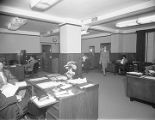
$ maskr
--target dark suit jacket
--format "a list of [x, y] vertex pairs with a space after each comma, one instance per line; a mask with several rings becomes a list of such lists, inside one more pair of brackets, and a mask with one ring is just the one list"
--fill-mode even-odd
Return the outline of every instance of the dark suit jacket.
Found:
[[[16, 119], [16, 112], [18, 112], [18, 107], [16, 103], [17, 103], [17, 99], [16, 96], [14, 96], [6, 98], [6, 96], [1, 93], [1, 89], [0, 92], [0, 117], [3, 117], [1, 118], [0, 119], [4, 118], [2, 119], [6, 118], [4, 119]], [[15, 84], [13, 83], [17, 82], [17, 79], [13, 76], [9, 70], [5, 69], [3, 71], [4, 77], [6, 77], [8, 83]], [[0, 78], [0, 86], [4, 85], [3, 84], [3, 81], [1, 77]]]
[[0, 119], [4, 119], [5, 117], [6, 120], [9, 119], [16, 119], [18, 110], [18, 107], [16, 103], [18, 102], [16, 96], [14, 96], [6, 98], [5, 95], [2, 94], [0, 90], [0, 116], [1, 118]]

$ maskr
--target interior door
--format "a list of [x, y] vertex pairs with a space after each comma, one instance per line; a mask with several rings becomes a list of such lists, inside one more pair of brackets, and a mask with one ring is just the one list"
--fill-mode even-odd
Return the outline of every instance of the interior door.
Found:
[[45, 71], [51, 73], [52, 71], [52, 58], [51, 45], [42, 45], [42, 57], [43, 55], [42, 60], [42, 65], [43, 71]]
[[95, 66], [95, 62], [96, 64], [95, 59], [95, 46], [89, 46], [89, 56], [88, 56], [90, 64], [90, 69], [93, 69]]
[[103, 48], [105, 45], [106, 47], [110, 54], [111, 52], [111, 43], [101, 43], [100, 46], [100, 48]]

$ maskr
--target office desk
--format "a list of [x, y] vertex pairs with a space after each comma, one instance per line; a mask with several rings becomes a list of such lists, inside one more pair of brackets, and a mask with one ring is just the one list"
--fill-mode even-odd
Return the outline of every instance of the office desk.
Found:
[[[59, 97], [54, 95], [56, 98], [56, 102], [52, 102], [54, 103], [39, 109], [47, 108], [46, 109], [45, 116], [47, 120], [56, 119], [56, 120], [59, 119], [97, 119], [98, 117], [98, 89], [99, 85], [97, 84], [88, 83], [84, 83], [82, 84], [74, 85], [71, 87], [64, 90], [71, 90], [74, 94], [70, 96], [64, 97]], [[48, 90], [44, 89], [44, 92], [47, 92], [53, 95], [53, 91], [54, 87], [52, 88], [48, 88]], [[34, 82], [29, 83], [33, 85], [33, 90], [35, 91], [39, 90], [40, 92], [39, 88], [34, 85]], [[47, 81], [47, 80], [48, 79], [44, 80]]]
[[138, 99], [151, 103], [155, 104], [155, 77], [145, 76], [144, 78], [143, 76], [141, 77], [131, 75], [127, 75], [127, 96], [130, 97], [131, 100], [135, 99], [134, 98]]
[[11, 66], [8, 66], [8, 68], [13, 75], [20, 81], [24, 80], [24, 66], [22, 65], [15, 65]]

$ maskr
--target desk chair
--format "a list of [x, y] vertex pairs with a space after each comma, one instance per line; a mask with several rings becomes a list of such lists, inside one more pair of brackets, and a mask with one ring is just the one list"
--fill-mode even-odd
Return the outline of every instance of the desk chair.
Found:
[[128, 72], [129, 68], [129, 63], [125, 63], [127, 64], [119, 65], [119, 68], [118, 73], [122, 75], [123, 75], [127, 74], [125, 73]]
[[37, 73], [39, 69], [39, 62], [36, 62], [33, 67], [33, 70], [31, 71], [25, 71], [25, 75], [27, 75], [24, 77], [33, 77], [33, 75]]

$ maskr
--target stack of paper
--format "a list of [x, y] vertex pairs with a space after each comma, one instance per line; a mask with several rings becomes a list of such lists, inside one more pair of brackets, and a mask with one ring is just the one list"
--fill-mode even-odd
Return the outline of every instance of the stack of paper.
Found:
[[74, 95], [74, 94], [71, 90], [65, 91], [67, 90], [60, 92], [56, 92], [55, 95], [57, 98], [67, 97], [70, 96]]
[[42, 77], [40, 78], [30, 79], [30, 81], [39, 81], [44, 80], [49, 78], [45, 77]]
[[93, 86], [94, 86], [94, 84], [90, 84], [92, 83], [85, 85], [80, 87], [81, 89], [86, 88]]
[[37, 100], [39, 99], [35, 96], [34, 95], [31, 99], [31, 101], [37, 105], [37, 106], [41, 108], [42, 107], [52, 104], [56, 102], [56, 100], [53, 96], [49, 96], [49, 97], [43, 100]]
[[18, 87], [23, 87], [27, 86], [27, 83], [24, 81], [20, 82], [16, 82], [15, 85]]
[[82, 79], [78, 78], [79, 79], [68, 80], [69, 83], [75, 84], [79, 84], [86, 83], [87, 82], [86, 78]]
[[149, 76], [145, 76], [144, 78], [148, 79], [155, 80], [155, 77]]
[[66, 89], [72, 87], [72, 85], [71, 84], [63, 83], [61, 87], [59, 88], [64, 89]]
[[16, 65], [12, 65], [9, 67], [16, 67]]
[[60, 76], [62, 74], [58, 74], [54, 73], [56, 74], [48, 74], [47, 77], [53, 77]]
[[52, 87], [55, 87], [61, 84], [61, 82], [55, 82], [51, 81], [49, 82], [45, 82], [36, 84], [41, 88], [44, 89]]
[[50, 77], [49, 79], [53, 81], [58, 80], [56, 77]]
[[67, 80], [68, 78], [67, 77], [63, 75], [60, 75], [55, 77], [59, 80]]
[[139, 72], [127, 72], [127, 74], [135, 75], [140, 76], [144, 74], [140, 72]]

